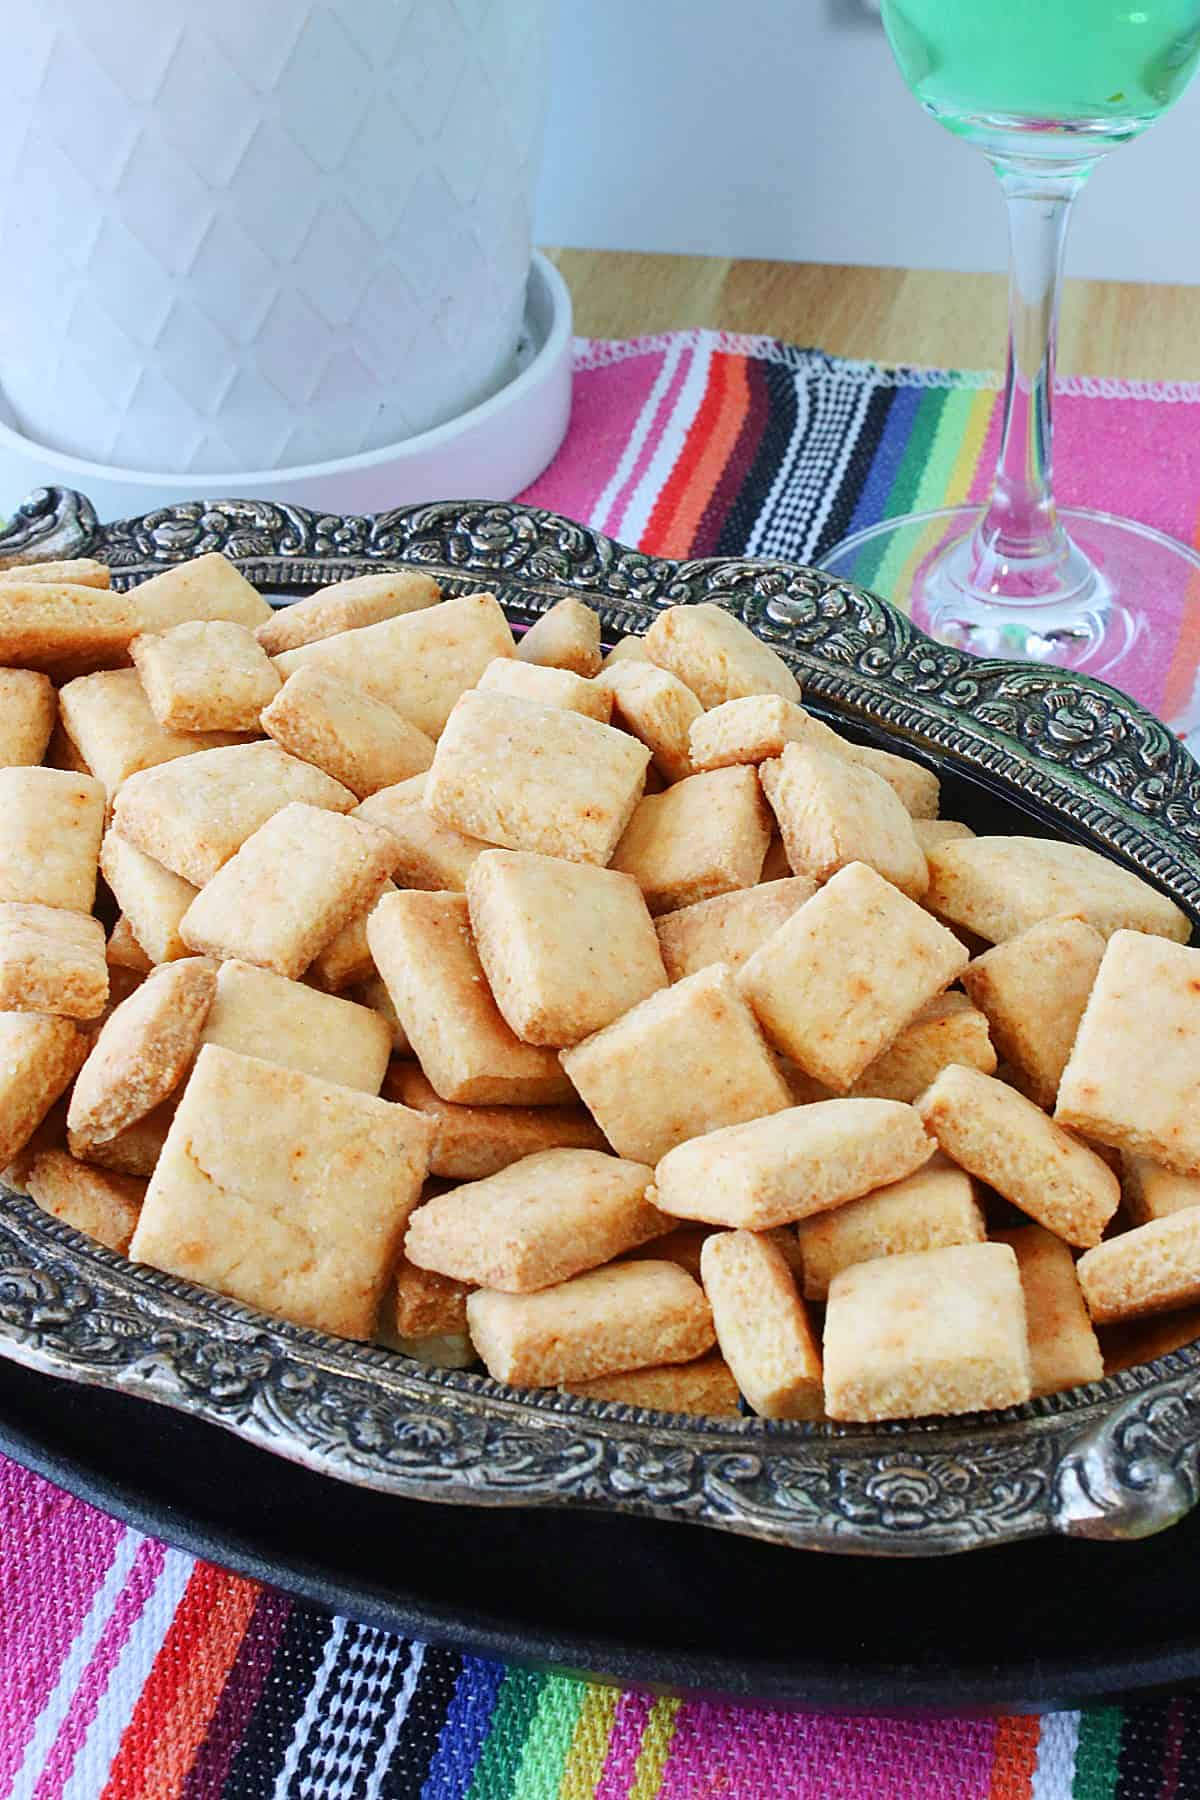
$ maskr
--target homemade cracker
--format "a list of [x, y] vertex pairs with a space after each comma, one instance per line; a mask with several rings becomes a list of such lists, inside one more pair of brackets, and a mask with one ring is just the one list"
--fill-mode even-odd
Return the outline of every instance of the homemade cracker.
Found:
[[706, 1225], [678, 1224], [673, 1229], [645, 1244], [626, 1252], [622, 1260], [649, 1259], [674, 1262], [696, 1280], [700, 1280], [700, 1259], [703, 1245], [713, 1233], [714, 1227]]
[[199, 890], [110, 829], [105, 835], [100, 846], [100, 870], [126, 916], [133, 935], [153, 965], [171, 961], [190, 954], [178, 927]]
[[1068, 915], [1083, 918], [1105, 937], [1120, 929], [1132, 929], [1187, 943], [1191, 924], [1180, 908], [1140, 878], [1101, 855], [1078, 844], [1029, 837], [990, 836], [935, 845], [927, 857], [930, 881], [924, 904], [944, 918], [994, 944], [1013, 938], [1045, 918]]
[[831, 1286], [824, 1333], [825, 1401], [829, 1417], [841, 1421], [865, 1421], [967, 1413], [1016, 1405], [1031, 1398], [1032, 1386], [1023, 1297], [1015, 1253], [1007, 1244], [987, 1243], [936, 1249], [856, 1264], [836, 1275]]
[[601, 666], [602, 670], [607, 669], [623, 661], [630, 660], [647, 661], [643, 637], [628, 635], [620, 639], [604, 657]]
[[928, 856], [934, 849], [950, 842], [973, 839], [976, 835], [970, 827], [960, 821], [938, 818], [928, 819], [914, 818], [913, 825], [914, 833], [923, 852]]
[[954, 936], [868, 865], [854, 862], [840, 871], [780, 927], [743, 966], [736, 979], [771, 1042], [831, 1089], [844, 1091], [885, 1051], [922, 1005], [943, 990], [969, 962], [968, 953]]
[[215, 993], [199, 1040], [296, 1070], [315, 1078], [378, 1095], [391, 1053], [391, 1031], [385, 1020], [368, 1008], [237, 960], [222, 962], [216, 976]]
[[94, 559], [76, 558], [23, 564], [10, 564], [0, 569], [0, 582], [4, 584], [37, 582], [62, 583], [106, 589], [111, 586], [111, 572], [108, 566]]
[[368, 939], [372, 955], [422, 1070], [442, 1099], [462, 1104], [525, 1105], [560, 1104], [574, 1100], [575, 1094], [553, 1051], [523, 1044], [503, 1020], [490, 991], [470, 933], [467, 899], [461, 894], [408, 891], [384, 896], [368, 919]]
[[434, 755], [434, 741], [393, 708], [321, 669], [305, 667], [292, 674], [262, 714], [262, 727], [286, 752], [315, 765], [363, 798], [428, 770]]
[[1123, 1199], [1131, 1220], [1136, 1225], [1196, 1206], [1200, 1206], [1200, 1175], [1186, 1175], [1164, 1168], [1147, 1157], [1125, 1151], [1121, 1156], [1121, 1182]]
[[1000, 1056], [1020, 1075], [1022, 1089], [1043, 1108], [1052, 1108], [1092, 986], [1105, 953], [1105, 940], [1094, 928], [1078, 918], [1054, 918], [1041, 921], [976, 958], [962, 974], [962, 982], [972, 1000], [987, 1017], [991, 1037]]
[[138, 634], [130, 643], [130, 653], [156, 720], [164, 727], [185, 732], [258, 732], [260, 713], [278, 693], [282, 680], [248, 627], [226, 620], [188, 621], [159, 633]]
[[558, 668], [585, 677], [595, 676], [601, 667], [600, 623], [598, 615], [584, 603], [571, 597], [554, 604], [523, 636], [517, 646], [517, 655], [524, 663]]
[[1070, 1250], [1063, 1241], [1037, 1224], [995, 1232], [995, 1241], [1008, 1244], [1016, 1255], [1024, 1298], [1031, 1365], [1032, 1393], [1036, 1397], [1103, 1378], [1104, 1362], [1086, 1306]]
[[740, 1412], [738, 1388], [726, 1362], [718, 1352], [712, 1352], [693, 1361], [621, 1372], [591, 1380], [563, 1382], [562, 1390], [579, 1397], [620, 1404], [643, 1410], [697, 1416], [735, 1417]]
[[588, 717], [477, 688], [459, 699], [440, 739], [424, 790], [423, 803], [433, 818], [459, 832], [506, 847], [602, 864], [609, 861], [642, 793], [649, 751], [625, 734]]
[[192, 558], [140, 584], [124, 597], [133, 609], [137, 632], [162, 632], [188, 621], [230, 621], [252, 629], [271, 618], [270, 606], [224, 555], [215, 551]]
[[757, 883], [770, 837], [770, 818], [754, 768], [731, 768], [693, 776], [639, 802], [612, 856], [612, 867], [636, 877], [652, 914], [670, 912]]
[[400, 846], [395, 878], [397, 887], [441, 892], [465, 890], [467, 876], [476, 858], [488, 845], [481, 839], [468, 836], [440, 823], [423, 806], [426, 776], [420, 775], [376, 793], [354, 810], [354, 816], [382, 826], [392, 834]]
[[306, 1326], [364, 1340], [373, 1334], [378, 1306], [395, 1262], [403, 1229], [425, 1176], [431, 1125], [419, 1116], [377, 1098], [209, 1044], [201, 1049], [150, 1184], [130, 1249], [131, 1257]]
[[669, 979], [674, 982], [718, 961], [737, 971], [814, 892], [816, 886], [808, 877], [790, 877], [719, 895], [659, 916], [655, 921], [661, 954]]
[[0, 1168], [8, 1164], [27, 1144], [59, 1096], [64, 1093], [88, 1055], [90, 1042], [67, 1018], [41, 1016], [28, 1012], [0, 1012]]
[[645, 1261], [611, 1265], [535, 1293], [518, 1295], [488, 1291], [474, 1291], [466, 1301], [470, 1334], [490, 1375], [518, 1386], [553, 1386], [561, 1383], [595, 1379], [634, 1368], [690, 1361], [714, 1347], [711, 1309], [699, 1285], [672, 1263]]
[[[411, 1048], [385, 983], [377, 973], [374, 973], [342, 990], [341, 996], [378, 1013], [386, 1022], [391, 1034], [393, 1057], [405, 1057], [411, 1054]], [[393, 884], [387, 883], [384, 892], [393, 891]], [[363, 915], [363, 931], [365, 936], [365, 923], [367, 915]], [[313, 967], [322, 960], [319, 956]], [[373, 960], [370, 966], [374, 972]]]
[[1047, 1228], [1076, 1246], [1095, 1245], [1119, 1204], [1120, 1188], [1116, 1177], [1099, 1156], [1044, 1114], [1034, 1103], [1004, 1083], [977, 1070], [954, 1065], [941, 1072], [915, 1107], [948, 1156]]
[[17, 668], [0, 668], [0, 767], [39, 765], [45, 755], [57, 717], [57, 699], [48, 675], [33, 670]]
[[439, 600], [442, 592], [434, 579], [420, 571], [405, 570], [363, 575], [336, 582], [273, 612], [271, 617], [256, 627], [255, 635], [262, 648], [271, 656], [348, 631], [432, 606]]
[[95, 904], [99, 849], [105, 814], [105, 792], [96, 779], [47, 768], [0, 767], [0, 900], [32, 903], [89, 913]]
[[371, 978], [375, 973], [366, 932], [367, 918], [381, 894], [397, 891], [395, 884], [388, 879], [369, 905], [354, 915], [315, 957], [307, 973], [306, 979], [323, 990], [335, 994], [354, 984]]
[[1200, 951], [1140, 932], [1120, 930], [1112, 935], [1090, 994], [1060, 1086], [1055, 1115], [1060, 1122], [1100, 1142], [1149, 1157], [1186, 1175], [1200, 1172]]
[[418, 1267], [401, 1254], [392, 1279], [390, 1300], [391, 1324], [398, 1338], [405, 1340], [462, 1335], [467, 1333], [466, 1299], [471, 1290], [470, 1284]]
[[217, 970], [204, 958], [192, 958], [161, 966], [111, 1014], [105, 1022], [76, 1081], [67, 1115], [69, 1145], [73, 1154], [85, 1159], [94, 1145], [106, 1142], [157, 1107], [176, 1087], [195, 1057], [215, 990]]
[[526, 852], [487, 850], [475, 861], [466, 888], [473, 937], [497, 1006], [511, 1029], [526, 1043], [557, 1047], [570, 1046], [599, 1030], [668, 983], [654, 928], [636, 880], [617, 871]]
[[891, 1101], [837, 1099], [784, 1110], [680, 1143], [659, 1161], [650, 1198], [659, 1209], [674, 1216], [762, 1232], [822, 1212], [912, 1174], [929, 1160], [935, 1148], [914, 1109]]
[[415, 1264], [475, 1285], [511, 1293], [533, 1292], [610, 1261], [615, 1256], [670, 1229], [670, 1222], [644, 1199], [653, 1174], [651, 1168], [593, 1150], [562, 1148], [535, 1153], [484, 1179], [455, 1188], [420, 1205], [409, 1218], [404, 1254]]
[[430, 1117], [435, 1127], [430, 1153], [430, 1174], [468, 1183], [480, 1180], [540, 1151], [563, 1148], [601, 1151], [608, 1148], [602, 1133], [582, 1106], [463, 1106], [443, 1101], [415, 1063], [393, 1061], [384, 1080], [383, 1095]]
[[870, 1063], [848, 1090], [853, 1095], [914, 1102], [945, 1066], [960, 1064], [991, 1074], [997, 1070], [997, 1056], [991, 1042], [986, 1018], [963, 993], [948, 991], [925, 1003], [885, 1050]]
[[275, 743], [263, 742], [210, 750], [130, 777], [121, 787], [113, 811], [113, 825], [118, 834], [195, 886], [203, 888], [255, 832], [292, 801], [344, 814], [356, 805], [353, 793], [319, 770], [284, 753]]
[[30, 903], [0, 902], [0, 1010], [51, 1013], [85, 1021], [103, 1013], [108, 995], [108, 974], [104, 931], [100, 920], [77, 912]]
[[88, 1146], [86, 1158], [89, 1166], [96, 1165], [126, 1175], [148, 1179], [153, 1172], [161, 1153], [185, 1084], [181, 1082], [178, 1088], [154, 1109], [103, 1143]]
[[35, 582], [0, 584], [0, 665], [13, 665], [60, 674], [66, 667], [77, 673], [80, 668], [96, 669], [117, 666], [127, 660], [127, 643], [140, 627], [131, 597], [84, 585]]
[[1098, 1335], [1104, 1358], [1104, 1370], [1107, 1375], [1151, 1361], [1196, 1342], [1200, 1337], [1200, 1307], [1193, 1307], [1170, 1313], [1145, 1315], [1108, 1327], [1102, 1327]]
[[596, 679], [595, 685], [611, 694], [615, 722], [623, 726], [650, 749], [655, 766], [668, 783], [681, 781], [695, 772], [689, 748], [689, 732], [694, 722], [704, 717], [699, 701], [688, 687], [668, 671], [639, 658], [624, 660], [607, 666]]
[[474, 685], [493, 658], [514, 655], [512, 632], [494, 594], [478, 593], [446, 600], [436, 606], [384, 620], [289, 650], [277, 658], [277, 667], [286, 678], [303, 666], [318, 668], [388, 704], [432, 738], [439, 736], [458, 698]]
[[497, 659], [488, 665], [476, 685], [484, 691], [506, 693], [546, 706], [554, 706], [591, 717], [606, 725], [610, 722], [613, 709], [612, 694], [605, 685], [587, 680], [567, 669], [541, 665], [509, 657]]
[[713, 1233], [701, 1253], [701, 1278], [712, 1309], [718, 1344], [742, 1395], [756, 1414], [770, 1418], [814, 1420], [823, 1416], [822, 1370], [820, 1352], [794, 1278], [779, 1248], [771, 1240], [747, 1230]]
[[90, 1167], [61, 1150], [45, 1150], [34, 1159], [26, 1175], [27, 1192], [42, 1210], [120, 1254], [126, 1254], [136, 1226], [146, 1183], [127, 1176]]
[[118, 917], [109, 936], [106, 948], [106, 958], [110, 971], [110, 991], [112, 986], [112, 972], [119, 968], [143, 980], [155, 965], [143, 949], [132, 930], [127, 917], [122, 913]]
[[60, 714], [66, 731], [93, 775], [104, 784], [110, 804], [124, 781], [134, 774], [198, 752], [239, 743], [239, 735], [226, 732], [198, 733], [178, 731], [159, 724], [152, 711], [136, 669], [120, 669], [82, 676], [66, 683], [59, 692]]
[[878, 1257], [983, 1241], [988, 1236], [971, 1178], [938, 1153], [913, 1174], [827, 1212], [802, 1220], [796, 1228], [803, 1269], [803, 1292], [808, 1299], [825, 1300], [832, 1278], [842, 1269]]
[[560, 1055], [563, 1068], [618, 1155], [652, 1165], [685, 1140], [789, 1107], [790, 1094], [728, 969], [718, 963], [657, 992], [593, 1036]]
[[797, 703], [800, 699], [800, 685], [780, 656], [731, 613], [711, 602], [667, 608], [656, 618], [643, 639], [646, 657], [678, 677], [694, 692], [705, 710], [739, 697], [773, 692]]
[[181, 921], [180, 934], [192, 949], [222, 958], [239, 958], [287, 977], [299, 978], [316, 955], [350, 920], [369, 908], [382, 891], [394, 864], [394, 840], [383, 828], [315, 806], [293, 801], [255, 831], [198, 894]]
[[851, 863], [866, 863], [912, 899], [921, 899], [928, 881], [926, 861], [914, 835], [911, 817], [889, 784], [867, 767], [821, 750], [789, 743], [780, 758], [764, 762], [759, 771], [764, 792], [777, 819], [792, 869], [822, 883]]
[[1076, 1263], [1076, 1271], [1093, 1323], [1103, 1324], [1184, 1307], [1200, 1301], [1200, 1210], [1188, 1209], [1140, 1225], [1091, 1248]]

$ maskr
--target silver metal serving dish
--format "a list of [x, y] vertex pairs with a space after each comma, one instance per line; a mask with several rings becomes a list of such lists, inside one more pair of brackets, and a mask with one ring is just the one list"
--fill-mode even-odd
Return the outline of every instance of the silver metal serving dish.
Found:
[[[0, 1353], [36, 1369], [145, 1397], [188, 1412], [326, 1475], [386, 1492], [475, 1506], [584, 1506], [684, 1520], [799, 1547], [894, 1556], [943, 1553], [1055, 1533], [1113, 1539], [1138, 1537], [1170, 1525], [1195, 1504], [1200, 1490], [1200, 1345], [1063, 1395], [968, 1420], [867, 1427], [689, 1420], [554, 1394], [512, 1391], [480, 1374], [429, 1370], [385, 1349], [343, 1342], [278, 1321], [110, 1254], [19, 1197], [0, 1189]], [[662, 606], [713, 599], [731, 608], [795, 667], [810, 702], [860, 736], [923, 755], [958, 789], [959, 805], [1018, 810], [1017, 829], [1061, 832], [1135, 867], [1200, 921], [1200, 768], [1158, 720], [1105, 685], [1053, 669], [977, 660], [931, 643], [882, 600], [795, 564], [756, 560], [663, 561], [635, 552], [555, 515], [514, 505], [445, 502], [360, 519], [250, 501], [180, 505], [102, 527], [82, 495], [52, 488], [29, 497], [0, 539], [2, 562], [91, 554], [110, 563], [122, 588], [202, 551], [223, 550], [263, 589], [294, 593], [368, 570], [410, 562], [434, 573], [450, 592], [491, 587], [515, 621], [528, 623], [565, 594], [580, 593], [599, 609], [608, 640], [644, 629]]]

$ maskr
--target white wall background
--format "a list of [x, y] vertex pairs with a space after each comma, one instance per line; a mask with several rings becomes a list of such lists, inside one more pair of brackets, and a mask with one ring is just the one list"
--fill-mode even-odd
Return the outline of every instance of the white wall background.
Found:
[[[565, 0], [536, 227], [539, 242], [580, 247], [976, 270], [1003, 268], [1006, 246], [1001, 200], [985, 160], [928, 119], [904, 88], [869, 0]], [[1121, 147], [1100, 166], [1077, 205], [1068, 265], [1072, 275], [1200, 284], [1200, 78], [1171, 113], [1138, 143]]]

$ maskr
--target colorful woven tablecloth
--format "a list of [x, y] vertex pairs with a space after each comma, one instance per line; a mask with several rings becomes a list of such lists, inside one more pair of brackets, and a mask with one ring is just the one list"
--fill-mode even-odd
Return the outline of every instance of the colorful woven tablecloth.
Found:
[[[25, 1800], [197, 1800], [308, 1796], [336, 1800], [856, 1800], [1188, 1800], [1200, 1794], [1200, 1700], [994, 1720], [840, 1719], [652, 1697], [501, 1667], [328, 1616], [147, 1539], [0, 1458], [0, 1795]], [[766, 340], [693, 331], [631, 342], [580, 342], [571, 433], [554, 464], [523, 498], [566, 513], [644, 549], [672, 556], [763, 554], [812, 561], [847, 531], [893, 513], [974, 497], [985, 490], [999, 422], [994, 380], [948, 371], [881, 370]], [[1058, 486], [1062, 498], [1133, 515], [1193, 543], [1200, 525], [1200, 387], [1075, 380], [1062, 384], [1058, 410]], [[1193, 616], [1156, 619], [1129, 686], [1164, 717], [1175, 717], [1189, 700], [1200, 659], [1200, 607]]]

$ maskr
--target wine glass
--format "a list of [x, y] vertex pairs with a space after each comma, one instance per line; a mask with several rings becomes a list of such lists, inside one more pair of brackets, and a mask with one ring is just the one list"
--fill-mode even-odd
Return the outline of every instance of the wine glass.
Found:
[[1100, 156], [1144, 131], [1181, 95], [1200, 58], [1200, 0], [882, 0], [884, 27], [906, 83], [941, 125], [985, 152], [999, 178], [1008, 206], [1010, 237], [1009, 340], [1000, 448], [989, 501], [886, 520], [846, 538], [822, 560], [825, 570], [909, 603], [913, 618], [937, 639], [982, 654], [1058, 663], [1117, 679], [1156, 610], [1200, 597], [1200, 556], [1179, 541], [1138, 522], [1083, 508], [1056, 508], [1051, 481], [1051, 420], [1056, 331], [1065, 240], [1071, 204]]

